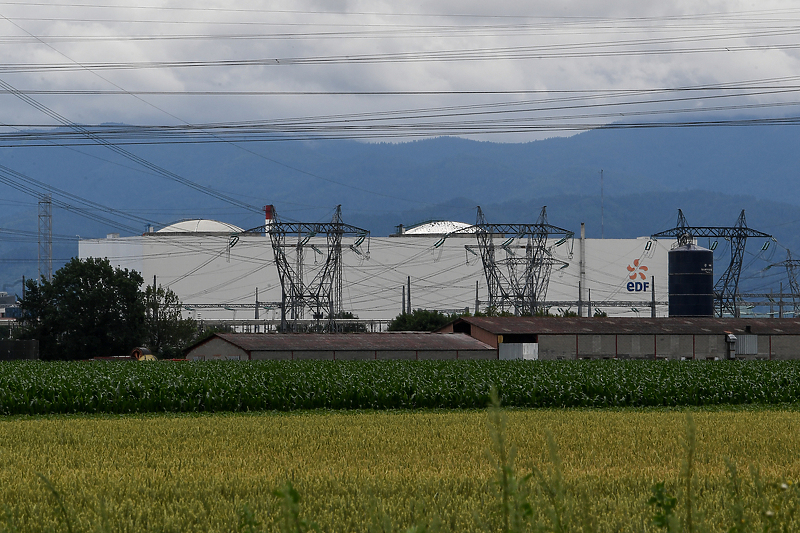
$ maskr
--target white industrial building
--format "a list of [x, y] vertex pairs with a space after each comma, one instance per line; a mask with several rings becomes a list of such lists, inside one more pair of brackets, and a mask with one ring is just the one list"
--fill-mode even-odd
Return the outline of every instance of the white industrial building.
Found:
[[[112, 265], [141, 272], [147, 284], [155, 283], [171, 288], [185, 305], [188, 315], [201, 319], [254, 319], [256, 298], [260, 320], [279, 320], [282, 291], [269, 235], [244, 233], [237, 226], [210, 220], [183, 221], [139, 236], [123, 237], [113, 233], [102, 239], [82, 239], [79, 244], [79, 258], [108, 258]], [[410, 279], [412, 307], [448, 311], [464, 310], [475, 311], [476, 298], [483, 311], [488, 298], [486, 278], [475, 235], [468, 232], [451, 234], [469, 227], [466, 223], [438, 221], [404, 229], [396, 236], [368, 238], [357, 246], [342, 242], [342, 308], [363, 320], [389, 320], [401, 313], [404, 289]], [[577, 235], [572, 238], [548, 241], [549, 252], [555, 260], [545, 298], [554, 313], [568, 309], [582, 314], [599, 309], [611, 316], [652, 317], [651, 306], [655, 301], [655, 316], [667, 316], [668, 254], [672, 242], [652, 240], [648, 237], [633, 239], [583, 239]], [[302, 242], [302, 261], [308, 269], [324, 261], [325, 236], [314, 236]], [[498, 255], [515, 247], [509, 238], [497, 250]], [[518, 239], [517, 250], [526, 244]]]

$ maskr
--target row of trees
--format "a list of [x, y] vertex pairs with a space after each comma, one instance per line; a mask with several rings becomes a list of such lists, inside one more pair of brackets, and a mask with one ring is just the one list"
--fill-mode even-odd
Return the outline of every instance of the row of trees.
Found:
[[16, 338], [39, 340], [40, 359], [85, 359], [95, 357], [126, 355], [135, 347], [145, 346], [160, 357], [173, 357], [180, 354], [181, 349], [197, 335], [195, 320], [182, 318], [181, 303], [175, 293], [162, 287], [147, 286], [142, 291], [144, 281], [139, 272], [112, 267], [108, 260], [91, 258], [82, 260], [74, 258], [53, 275], [52, 281], [43, 280], [27, 280], [25, 287], [25, 295], [20, 305], [22, 317]]

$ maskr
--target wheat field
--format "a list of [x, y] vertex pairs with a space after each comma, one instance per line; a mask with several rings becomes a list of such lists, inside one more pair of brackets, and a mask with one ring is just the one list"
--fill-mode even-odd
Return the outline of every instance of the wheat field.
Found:
[[[300, 519], [317, 523], [322, 531], [405, 531], [421, 524], [432, 530], [467, 532], [498, 529], [499, 500], [494, 482], [498, 471], [489, 453], [495, 436], [484, 411], [325, 412], [185, 415], [66, 416], [33, 418], [8, 418], [0, 421], [0, 531], [195, 531], [280, 530], [281, 502], [273, 493], [289, 480], [300, 494]], [[507, 428], [503, 436], [515, 446], [518, 478], [537, 468], [543, 475], [529, 480], [534, 511], [528, 519], [548, 524], [547, 499], [540, 487], [554, 474], [545, 434], [551, 431], [557, 447], [575, 531], [656, 531], [648, 502], [653, 484], [662, 480], [673, 493], [679, 493], [687, 419], [686, 411], [586, 410], [506, 410]], [[787, 410], [741, 410], [691, 411], [697, 433], [694, 466], [698, 512], [713, 531], [723, 530], [732, 508], [727, 502], [726, 458], [736, 464], [747, 488], [750, 507], [773, 504], [800, 474], [800, 413]], [[771, 484], [757, 498], [750, 468]], [[760, 510], [753, 508], [747, 520], [756, 521]]]

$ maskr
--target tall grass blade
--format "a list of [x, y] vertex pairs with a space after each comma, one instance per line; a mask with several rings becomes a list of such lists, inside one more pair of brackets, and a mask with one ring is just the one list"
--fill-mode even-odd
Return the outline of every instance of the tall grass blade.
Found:
[[63, 517], [69, 533], [73, 533], [72, 522], [61, 495], [51, 482], [45, 476], [38, 472], [37, 475], [54, 497], [57, 505]]

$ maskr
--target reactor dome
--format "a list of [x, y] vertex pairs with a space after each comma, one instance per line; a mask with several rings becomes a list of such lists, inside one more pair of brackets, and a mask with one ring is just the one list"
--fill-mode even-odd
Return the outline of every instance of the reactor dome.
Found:
[[[464, 222], [436, 220], [422, 223], [406, 228], [402, 232], [403, 235], [444, 235], [471, 227], [471, 225]], [[475, 227], [465, 232], [468, 233], [475, 233]]]
[[223, 222], [206, 219], [193, 219], [191, 220], [185, 220], [172, 224], [161, 229], [156, 232], [158, 234], [223, 234], [240, 233], [245, 230], [237, 226]]

